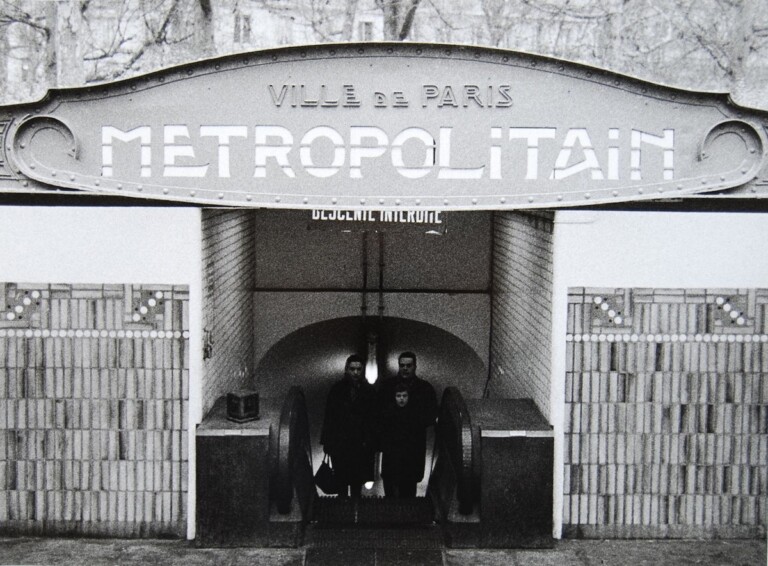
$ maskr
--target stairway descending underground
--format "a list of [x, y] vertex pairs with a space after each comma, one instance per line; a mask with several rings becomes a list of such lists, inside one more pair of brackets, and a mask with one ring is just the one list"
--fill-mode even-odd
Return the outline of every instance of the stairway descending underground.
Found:
[[428, 566], [441, 566], [443, 542], [441, 530], [434, 520], [434, 513], [431, 501], [425, 497], [410, 499], [397, 499], [374, 497], [356, 499], [329, 497], [318, 497], [314, 503], [313, 519], [308, 527], [305, 541], [307, 545], [306, 566], [345, 565], [353, 566], [417, 564]]

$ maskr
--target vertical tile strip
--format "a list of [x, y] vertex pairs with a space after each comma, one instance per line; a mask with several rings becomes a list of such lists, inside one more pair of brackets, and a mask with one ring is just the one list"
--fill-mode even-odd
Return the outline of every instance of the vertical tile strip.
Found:
[[[566, 378], [566, 415], [570, 415], [565, 432], [564, 532], [567, 536], [614, 537], [719, 537], [764, 536], [768, 486], [768, 345], [764, 315], [768, 298], [766, 290], [722, 289], [638, 289], [589, 288], [569, 291]], [[606, 314], [615, 305], [622, 305], [621, 323]]]
[[[87, 285], [2, 283], [0, 311], [0, 528], [6, 534], [132, 536], [185, 535], [186, 525], [186, 451], [172, 448], [170, 438], [183, 438], [188, 399], [188, 370], [183, 356], [172, 354], [186, 350], [189, 329], [183, 325], [188, 288], [156, 285]], [[169, 512], [171, 501], [176, 502], [173, 513]], [[148, 479], [148, 469], [158, 476]]]

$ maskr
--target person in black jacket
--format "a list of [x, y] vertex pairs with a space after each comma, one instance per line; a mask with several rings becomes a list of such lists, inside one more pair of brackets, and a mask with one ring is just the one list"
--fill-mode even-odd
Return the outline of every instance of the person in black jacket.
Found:
[[[423, 478], [426, 456], [426, 447], [427, 429], [435, 424], [438, 414], [438, 405], [435, 391], [430, 383], [416, 376], [416, 355], [412, 352], [403, 352], [398, 359], [398, 375], [383, 380], [379, 389], [380, 410], [382, 415], [391, 413], [392, 406], [396, 406], [396, 394], [399, 386], [404, 385], [408, 388], [408, 400], [407, 407], [414, 416], [415, 422], [411, 430], [414, 451], [411, 455], [413, 470], [420, 470], [413, 476], [409, 475], [408, 485], [397, 486], [396, 494], [392, 493], [394, 486], [390, 482], [384, 481], [385, 496], [416, 497], [416, 484]], [[381, 434], [386, 434], [382, 427]]]
[[364, 364], [361, 356], [353, 355], [346, 360], [344, 377], [332, 385], [327, 397], [325, 412], [320, 441], [323, 446], [324, 452], [330, 455], [333, 467], [343, 487], [340, 497], [346, 497], [351, 493], [352, 498], [360, 498], [362, 484], [374, 478], [375, 441], [377, 408], [377, 399], [375, 389], [364, 378]]
[[410, 393], [408, 384], [401, 382], [395, 385], [394, 403], [385, 404], [380, 421], [380, 447], [382, 454], [382, 468], [381, 472], [386, 497], [415, 497], [417, 483], [423, 477], [424, 461], [422, 454], [425, 446], [421, 439], [422, 419], [415, 409], [415, 405], [409, 402]]

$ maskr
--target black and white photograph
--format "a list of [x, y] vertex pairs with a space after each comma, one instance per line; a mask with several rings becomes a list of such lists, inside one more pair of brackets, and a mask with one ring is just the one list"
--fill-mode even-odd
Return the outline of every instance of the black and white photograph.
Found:
[[0, 0], [0, 565], [527, 566], [768, 564], [768, 0]]

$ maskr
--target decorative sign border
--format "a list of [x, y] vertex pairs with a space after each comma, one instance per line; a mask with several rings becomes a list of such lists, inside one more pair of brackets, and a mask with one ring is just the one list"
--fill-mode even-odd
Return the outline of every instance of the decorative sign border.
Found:
[[[766, 115], [731, 105], [724, 96], [676, 90], [580, 65], [503, 50], [430, 44], [346, 44], [287, 48], [236, 55], [188, 65], [98, 87], [53, 91], [39, 104], [0, 108], [5, 154], [3, 177], [14, 177], [20, 186], [2, 191], [40, 192], [54, 188], [200, 204], [303, 209], [402, 210], [456, 210], [548, 208], [675, 198], [740, 187], [758, 179], [766, 164]], [[537, 124], [535, 115], [503, 115], [482, 140], [488, 147], [487, 160], [478, 167], [456, 166], [463, 158], [455, 125], [470, 126], [460, 112], [488, 107], [488, 113], [514, 111], [518, 102], [514, 84], [441, 86], [427, 82], [410, 86], [419, 97], [396, 85], [385, 93], [380, 85], [332, 85], [332, 69], [373, 67], [385, 75], [383, 84], [397, 79], [397, 69], [426, 64], [433, 68], [460, 67], [474, 78], [486, 74], [528, 77], [529, 90], [545, 93], [550, 78], [599, 100], [569, 101], [569, 87], [558, 114], [567, 116], [567, 124]], [[153, 118], [150, 104], [168, 89], [175, 96], [188, 84], [190, 113], [202, 86], [245, 77], [261, 90], [259, 104], [269, 107], [269, 119], [285, 115], [289, 125], [259, 121], [259, 116], [241, 116], [237, 125], [223, 126], [216, 121], [218, 109], [208, 105], [213, 125], [196, 128], [177, 123], [184, 110]], [[606, 140], [600, 140], [600, 164], [588, 125], [580, 121], [599, 115], [600, 97], [624, 93], [626, 121], [638, 120], [638, 128], [619, 134], [619, 128], [608, 128]], [[236, 140], [256, 137], [256, 173], [232, 182], [229, 170]], [[514, 165], [526, 173], [524, 181], [502, 178], [502, 143], [517, 143], [528, 163]], [[115, 114], [134, 117], [132, 128], [103, 125], [86, 131], [79, 117], [85, 114], [87, 126], [97, 122], [107, 100]], [[553, 171], [538, 174], [535, 163], [542, 144], [557, 135], [558, 149]], [[115, 153], [133, 143], [137, 174], [116, 176]], [[363, 165], [386, 152], [391, 176], [364, 180]], [[388, 122], [407, 111], [431, 124], [384, 132]], [[660, 114], [678, 127], [652, 133], [642, 130], [643, 120]], [[642, 146], [654, 154], [656, 174], [647, 180], [641, 177]], [[314, 84], [261, 82], [257, 78], [275, 71], [300, 82], [306, 73]], [[195, 159], [195, 137], [210, 136], [217, 152]], [[340, 113], [364, 109], [370, 125], [356, 126]], [[462, 148], [476, 146], [477, 132], [469, 132]], [[628, 179], [620, 181], [617, 171], [620, 150], [623, 173]], [[678, 178], [674, 167], [685, 160], [685, 172]], [[415, 143], [420, 157], [405, 155]], [[264, 182], [270, 163], [277, 172]], [[305, 127], [309, 110], [316, 122]], [[644, 109], [638, 114], [627, 101]], [[340, 182], [341, 159], [346, 177]]]

